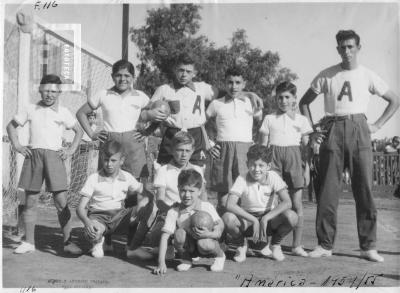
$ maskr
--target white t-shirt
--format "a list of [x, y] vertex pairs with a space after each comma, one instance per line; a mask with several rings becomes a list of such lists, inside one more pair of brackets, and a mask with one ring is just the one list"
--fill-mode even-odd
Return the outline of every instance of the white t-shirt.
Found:
[[135, 130], [137, 122], [140, 117], [141, 110], [149, 104], [149, 97], [141, 91], [132, 89], [130, 95], [123, 96], [110, 89], [111, 90], [102, 90], [92, 96], [88, 97], [88, 102], [91, 108], [94, 110], [101, 107], [103, 115], [104, 129], [107, 131], [120, 133]]
[[208, 107], [206, 113], [210, 117], [216, 117], [217, 135], [217, 141], [229, 141], [252, 142], [253, 112], [251, 101], [246, 98], [243, 99], [223, 97], [212, 101]]
[[371, 95], [383, 96], [389, 89], [388, 85], [376, 74], [364, 66], [360, 65], [356, 69], [348, 70], [342, 69], [341, 65], [337, 64], [322, 71], [315, 77], [311, 84], [311, 89], [317, 94], [324, 94], [325, 111], [327, 115], [342, 115], [362, 113], [366, 114], [369, 101]]
[[257, 213], [272, 210], [277, 204], [278, 199], [275, 193], [281, 190], [287, 188], [286, 184], [278, 174], [273, 171], [268, 171], [266, 181], [264, 184], [247, 180], [244, 177], [240, 176], [236, 179], [230, 191], [231, 194], [235, 194], [239, 197], [241, 201], [240, 205], [245, 211], [249, 212], [253, 212]]
[[190, 227], [190, 216], [194, 214], [197, 211], [204, 211], [210, 214], [214, 222], [221, 220], [213, 205], [211, 203], [199, 200], [192, 209], [186, 209], [182, 210], [178, 207], [175, 207], [169, 210], [166, 217], [164, 226], [161, 231], [169, 234], [173, 234], [177, 227], [186, 230], [184, 231], [189, 231]]
[[171, 126], [169, 127], [183, 128], [187, 129], [201, 126], [206, 122], [205, 109], [205, 101], [213, 98], [214, 94], [212, 86], [204, 82], [193, 82], [193, 86], [185, 86], [175, 90], [174, 84], [166, 84], [157, 88], [150, 102], [153, 102], [159, 100], [165, 100], [169, 102], [173, 102], [178, 105], [176, 110], [179, 110], [179, 112], [172, 114], [164, 121], [166, 125]]
[[55, 110], [51, 107], [42, 106], [40, 102], [36, 104], [30, 104], [15, 115], [13, 119], [18, 125], [22, 126], [29, 122], [30, 138], [29, 144], [31, 148], [35, 149], [39, 148], [57, 151], [62, 148], [62, 139], [64, 130], [73, 128], [76, 123], [76, 119], [67, 108], [58, 105]]
[[285, 113], [281, 114], [273, 113], [265, 116], [259, 131], [261, 133], [264, 135], [269, 136], [269, 144], [279, 146], [296, 146], [300, 145], [302, 136], [309, 133], [313, 131], [310, 124], [308, 120], [305, 116], [296, 113], [293, 119]]
[[131, 192], [142, 190], [142, 183], [138, 182], [130, 173], [121, 170], [117, 177], [113, 179], [108, 177], [103, 176], [98, 172], [94, 173], [89, 176], [80, 192], [82, 195], [91, 199], [89, 203], [89, 209], [102, 210], [108, 210], [119, 209], [124, 206], [124, 199], [126, 198], [128, 190]]
[[[165, 188], [165, 203], [170, 206], [177, 202], [179, 203], [181, 202], [178, 189], [178, 177], [180, 173], [183, 169], [181, 169], [175, 166], [169, 163], [160, 167], [156, 170], [153, 185], [156, 187], [161, 187]], [[188, 164], [184, 169], [193, 169], [200, 173], [203, 177], [203, 169], [199, 166], [188, 163]]]

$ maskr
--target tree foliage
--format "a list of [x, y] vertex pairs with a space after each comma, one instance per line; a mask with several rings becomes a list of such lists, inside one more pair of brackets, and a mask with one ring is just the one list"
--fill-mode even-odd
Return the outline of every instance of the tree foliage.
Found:
[[172, 4], [169, 8], [165, 7], [157, 9], [149, 10], [145, 25], [139, 28], [131, 28], [132, 40], [139, 48], [138, 57], [141, 62], [138, 69], [140, 73], [137, 82], [137, 86], [151, 95], [156, 87], [172, 78], [173, 65], [177, 57], [183, 52], [190, 54], [196, 62], [198, 73], [197, 78], [220, 88], [224, 88], [225, 70], [234, 65], [242, 67], [247, 81], [247, 90], [255, 92], [264, 99], [266, 113], [275, 108], [275, 104], [271, 95], [275, 85], [284, 80], [293, 80], [298, 77], [287, 68], [282, 68], [279, 64], [280, 60], [279, 54], [270, 51], [264, 52], [258, 48], [253, 48], [248, 41], [245, 30], [240, 29], [233, 33], [229, 45], [217, 48], [214, 43], [209, 42], [206, 36], [198, 34], [201, 25], [200, 6], [192, 4]]

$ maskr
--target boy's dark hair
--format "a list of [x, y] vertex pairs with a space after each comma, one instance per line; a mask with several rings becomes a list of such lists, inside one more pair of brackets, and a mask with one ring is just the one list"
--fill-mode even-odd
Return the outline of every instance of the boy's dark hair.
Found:
[[233, 66], [233, 67], [228, 68], [225, 74], [225, 78], [228, 78], [230, 76], [241, 76], [244, 80], [244, 73], [243, 69], [237, 66]]
[[195, 141], [193, 137], [190, 133], [184, 131], [180, 131], [176, 133], [172, 139], [172, 145], [175, 146], [183, 144], [190, 144], [194, 149]]
[[297, 92], [297, 88], [294, 84], [289, 81], [284, 81], [277, 85], [275, 92], [277, 97], [280, 93], [288, 91], [289, 92], [293, 95], [295, 96]]
[[267, 163], [271, 163], [272, 159], [272, 149], [262, 145], [256, 144], [252, 146], [251, 146], [248, 151], [247, 154], [247, 160], [250, 161], [255, 161], [260, 159], [265, 162]]
[[112, 75], [116, 74], [119, 70], [123, 69], [127, 69], [130, 74], [134, 77], [135, 75], [135, 71], [134, 67], [132, 63], [126, 60], [120, 60], [116, 62], [115, 62], [112, 67]]
[[59, 76], [53, 74], [50, 74], [43, 76], [40, 82], [40, 84], [62, 84], [62, 82]]
[[345, 40], [354, 39], [356, 43], [357, 47], [360, 43], [360, 37], [355, 31], [351, 30], [340, 30], [336, 35], [336, 40], [338, 45], [343, 41]]
[[102, 148], [103, 154], [106, 157], [110, 157], [120, 152], [122, 157], [124, 154], [124, 150], [121, 143], [118, 142], [114, 140], [109, 140], [104, 144]]
[[392, 143], [399, 142], [400, 142], [400, 137], [398, 136], [394, 136], [392, 139]]
[[175, 65], [176, 67], [180, 65], [191, 65], [195, 66], [195, 62], [193, 58], [193, 57], [186, 53], [179, 55], [176, 59]]
[[193, 186], [199, 189], [201, 189], [203, 184], [203, 179], [201, 174], [195, 170], [193, 169], [188, 169], [186, 170], [182, 170], [179, 175], [178, 178], [178, 187], [180, 188], [184, 186]]

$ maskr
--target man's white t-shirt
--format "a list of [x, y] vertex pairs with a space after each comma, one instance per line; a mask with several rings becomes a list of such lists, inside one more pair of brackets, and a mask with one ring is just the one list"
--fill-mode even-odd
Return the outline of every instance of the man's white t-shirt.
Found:
[[371, 94], [373, 95], [383, 96], [389, 89], [388, 85], [376, 74], [367, 68], [361, 65], [354, 69], [350, 70], [343, 69], [340, 64], [338, 64], [324, 70], [317, 75], [312, 82], [310, 88], [317, 94], [324, 93], [325, 109], [326, 115], [342, 115], [363, 113], [367, 113], [367, 109]]

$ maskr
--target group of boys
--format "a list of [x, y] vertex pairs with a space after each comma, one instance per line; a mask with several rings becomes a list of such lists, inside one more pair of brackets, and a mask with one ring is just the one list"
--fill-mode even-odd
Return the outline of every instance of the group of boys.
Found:
[[[110, 235], [120, 230], [127, 231], [127, 257], [149, 259], [158, 256], [158, 266], [153, 272], [163, 275], [166, 271], [165, 259], [169, 251], [182, 261], [176, 270], [187, 271], [198, 256], [214, 257], [211, 271], [222, 271], [226, 257], [220, 243], [227, 238], [239, 243], [234, 259], [237, 263], [246, 260], [249, 236], [255, 243], [262, 243], [259, 254], [280, 261], [285, 258], [280, 245], [283, 238], [293, 230], [292, 254], [305, 257], [331, 256], [336, 227], [336, 220], [338, 175], [348, 166], [352, 178], [358, 221], [361, 256], [372, 261], [384, 261], [375, 249], [376, 235], [376, 211], [371, 194], [370, 133], [376, 131], [391, 117], [398, 106], [397, 98], [380, 78], [357, 63], [355, 56], [360, 48], [358, 35], [351, 31], [340, 31], [337, 35], [338, 50], [343, 62], [320, 73], [313, 82], [311, 88], [300, 102], [300, 109], [310, 118], [308, 106], [320, 92], [325, 94], [327, 116], [332, 117], [324, 135], [314, 135], [311, 144], [321, 144], [321, 184], [318, 195], [317, 224], [318, 246], [308, 254], [301, 245], [303, 220], [302, 193], [304, 182], [300, 144], [309, 145], [308, 137], [313, 131], [308, 119], [295, 112], [296, 98], [296, 86], [287, 80], [276, 87], [277, 112], [264, 117], [259, 133], [259, 143], [253, 144], [253, 119], [261, 119], [261, 99], [253, 93], [244, 91], [246, 86], [245, 77], [240, 68], [234, 67], [226, 71], [226, 88], [224, 93], [204, 82], [193, 82], [196, 72], [193, 60], [187, 56], [180, 57], [174, 69], [174, 82], [157, 88], [151, 100], [142, 92], [132, 88], [134, 69], [132, 64], [123, 60], [116, 62], [112, 68], [113, 87], [88, 98], [88, 102], [78, 111], [77, 118], [90, 139], [101, 141], [98, 172], [90, 175], [81, 191], [82, 197], [76, 213], [85, 225], [85, 236], [93, 245], [90, 253], [95, 257], [103, 257], [104, 251], [113, 250]], [[40, 87], [41, 101], [16, 115], [7, 128], [12, 144], [25, 158], [20, 184], [26, 193], [24, 220], [26, 227], [26, 240], [14, 252], [19, 253], [34, 251], [35, 205], [44, 179], [48, 190], [53, 193], [60, 223], [64, 234], [64, 251], [76, 254], [83, 253], [71, 240], [71, 217], [66, 198], [67, 183], [63, 159], [76, 150], [83, 132], [67, 109], [58, 105], [61, 81], [56, 75], [43, 76]], [[162, 125], [163, 133], [152, 190], [144, 179], [148, 176], [143, 138], [148, 132], [136, 129], [138, 120], [158, 122]], [[390, 104], [375, 124], [367, 125], [365, 117], [365, 102], [369, 93], [380, 95]], [[219, 195], [216, 208], [207, 201], [204, 174], [207, 152], [212, 158], [210, 187]], [[208, 212], [214, 224], [212, 228], [192, 226], [191, 216], [199, 211]], [[87, 115], [100, 107], [103, 113], [104, 130], [96, 132], [89, 125]], [[207, 138], [204, 134], [204, 123], [214, 117], [217, 131], [216, 142], [206, 149]], [[24, 125], [28, 120], [30, 124], [30, 147], [20, 146], [15, 127]], [[65, 150], [60, 147], [63, 128], [75, 130], [76, 134], [70, 147]], [[171, 110], [170, 116], [162, 110], [150, 107], [157, 99], [167, 102]], [[355, 136], [358, 140], [356, 145], [349, 143]], [[340, 153], [349, 148], [349, 153]]]

